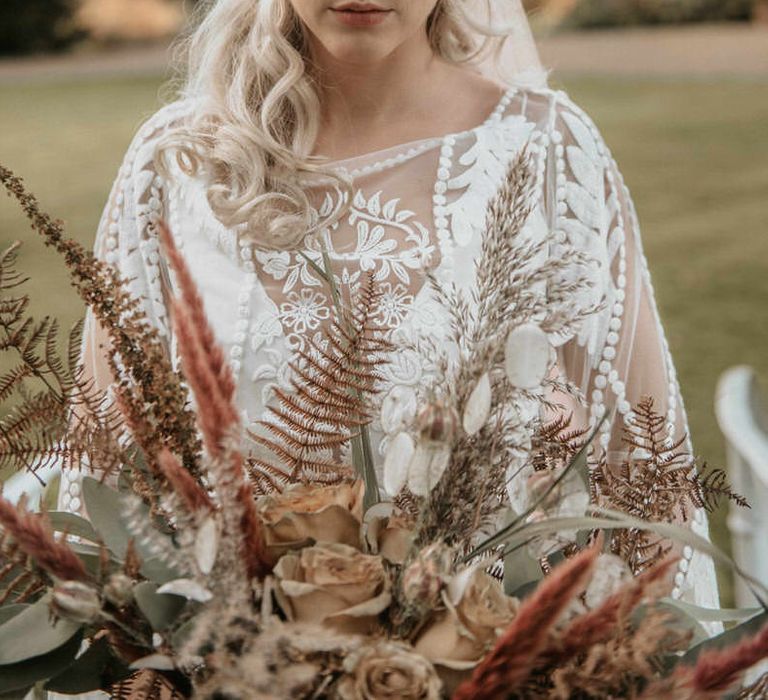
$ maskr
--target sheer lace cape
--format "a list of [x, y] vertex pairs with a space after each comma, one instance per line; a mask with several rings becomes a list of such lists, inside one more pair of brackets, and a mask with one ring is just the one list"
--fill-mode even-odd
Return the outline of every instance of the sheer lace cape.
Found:
[[[332, 163], [354, 176], [355, 194], [350, 211], [340, 223], [324, 233], [340, 282], [355, 287], [362, 274], [372, 270], [382, 293], [376, 319], [403, 339], [428, 336], [439, 339], [448, 331], [420, 273], [426, 261], [437, 262], [438, 279], [466, 287], [473, 281], [472, 261], [479, 251], [488, 199], [496, 192], [511, 160], [526, 146], [535, 159], [538, 203], [529, 223], [531, 235], [548, 242], [551, 256], [566, 246], [574, 246], [596, 259], [590, 296], [573, 302], [587, 305], [604, 299], [604, 310], [590, 317], [573, 338], [556, 338], [559, 370], [581, 389], [587, 404], [572, 404], [576, 424], [588, 425], [607, 408], [611, 413], [598, 438], [614, 459], [622, 454], [621, 431], [638, 399], [649, 394], [664, 415], [670, 441], [689, 432], [673, 363], [658, 315], [634, 206], [614, 159], [594, 123], [565, 93], [547, 88], [535, 58], [518, 64], [517, 79], [499, 83], [500, 101], [483, 122], [464, 132], [436, 135]], [[94, 249], [97, 255], [119, 268], [143, 303], [148, 317], [167, 341], [169, 353], [178, 360], [167, 308], [174, 282], [161, 255], [155, 225], [160, 217], [167, 220], [202, 292], [206, 309], [238, 381], [238, 401], [246, 427], [260, 421], [276, 386], [286, 386], [290, 357], [318, 333], [331, 314], [331, 302], [323, 285], [300, 252], [266, 252], [257, 250], [220, 224], [209, 209], [202, 183], [177, 173], [166, 181], [153, 169], [154, 146], [165, 131], [196, 107], [189, 99], [165, 106], [142, 126], [127, 152], [100, 223]], [[712, 560], [684, 547], [671, 595], [708, 607], [717, 607], [718, 595]], [[412, 405], [430, 375], [422, 357], [404, 350], [386, 370], [384, 397], [397, 395], [399, 405]], [[88, 312], [82, 354], [87, 369], [104, 388], [112, 382], [100, 348], [105, 336]], [[373, 431], [379, 467], [389, 438], [400, 426], [384, 415], [374, 422]], [[79, 484], [64, 475], [59, 505], [70, 510], [82, 509]], [[340, 204], [340, 192], [318, 189], [315, 204], [318, 217]], [[697, 512], [690, 526], [700, 534], [708, 534], [704, 511]], [[311, 258], [320, 254], [311, 242], [304, 252]]]

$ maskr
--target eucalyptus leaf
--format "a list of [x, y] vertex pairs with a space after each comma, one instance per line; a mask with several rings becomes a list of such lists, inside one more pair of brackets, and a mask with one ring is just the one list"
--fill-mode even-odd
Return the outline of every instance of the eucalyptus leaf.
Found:
[[[87, 510], [96, 531], [105, 544], [120, 560], [124, 560], [130, 540], [134, 539], [125, 521], [123, 499], [119, 492], [91, 477], [83, 477], [82, 492]], [[162, 583], [178, 577], [177, 572], [173, 572], [168, 566], [154, 557], [152, 551], [140, 541], [135, 541], [135, 547], [142, 560], [142, 573], [148, 578]], [[138, 516], [150, 523], [152, 518], [148, 507], [142, 504]], [[158, 530], [158, 536], [165, 536]]]
[[46, 654], [60, 647], [74, 637], [82, 626], [61, 618], [52, 622], [49, 608], [51, 595], [47, 595], [0, 626], [0, 665], [13, 664]]
[[649, 610], [662, 612], [666, 617], [665, 628], [671, 632], [676, 631], [683, 633], [691, 633], [690, 645], [696, 645], [706, 640], [710, 637], [698, 620], [693, 617], [681, 607], [675, 605], [676, 601], [669, 599], [661, 599], [647, 606], [640, 606], [635, 612], [635, 616], [644, 614]]
[[131, 672], [126, 665], [114, 655], [106, 638], [102, 637], [91, 644], [85, 652], [65, 671], [48, 681], [45, 686], [45, 690], [69, 694], [83, 693], [103, 689], [129, 676]]
[[122, 561], [125, 557], [129, 543], [132, 537], [124, 521], [122, 498], [118, 492], [92, 477], [84, 477], [82, 481], [82, 489], [83, 497], [90, 519], [104, 544]]
[[504, 588], [507, 595], [513, 595], [518, 598], [521, 590], [533, 582], [538, 583], [541, 579], [543, 575], [539, 564], [528, 553], [524, 548], [520, 548], [504, 561]]
[[36, 683], [57, 675], [69, 668], [75, 659], [82, 643], [82, 634], [78, 633], [60, 647], [46, 654], [28, 659], [17, 663], [0, 666], [0, 687], [3, 691], [22, 690]]
[[0, 625], [1, 625], [14, 617], [29, 607], [29, 604], [8, 604], [0, 608]]
[[750, 608], [722, 609], [706, 608], [682, 601], [669, 598], [662, 598], [659, 602], [666, 604], [679, 609], [700, 622], [732, 622], [736, 621], [741, 622], [751, 619], [763, 612], [763, 608]]
[[171, 638], [171, 645], [173, 649], [178, 650], [182, 648], [189, 638], [195, 629], [198, 621], [194, 618], [188, 620], [172, 633]]
[[160, 632], [166, 629], [177, 620], [187, 603], [186, 599], [176, 595], [156, 593], [158, 586], [151, 582], [143, 582], [136, 585], [133, 590], [135, 599], [139, 608], [149, 622], [154, 631]]
[[694, 665], [703, 651], [718, 650], [730, 647], [743, 639], [757, 634], [768, 622], [768, 612], [761, 612], [761, 614], [756, 616], [745, 622], [695, 646], [679, 659], [679, 663], [686, 665]]
[[72, 513], [66, 512], [53, 511], [47, 514], [49, 520], [54, 530], [58, 532], [66, 532], [71, 535], [93, 542], [100, 542], [100, 538], [89, 521]]
[[705, 538], [693, 532], [690, 528], [670, 523], [647, 521], [632, 517], [620, 512], [593, 507], [591, 516], [547, 518], [541, 521], [522, 523], [501, 530], [473, 552], [471, 556], [476, 556], [503, 543], [506, 550], [513, 550], [533, 538], [552, 534], [565, 530], [579, 530], [635, 528], [653, 532], [665, 538], [682, 543], [700, 551], [729, 566], [744, 580], [751, 584], [753, 592], [760, 601], [768, 599], [768, 588], [741, 568], [734, 560]]

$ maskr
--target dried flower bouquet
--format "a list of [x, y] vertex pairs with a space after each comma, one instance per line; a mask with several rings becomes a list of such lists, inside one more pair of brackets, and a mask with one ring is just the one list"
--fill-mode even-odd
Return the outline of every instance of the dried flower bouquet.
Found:
[[[472, 293], [428, 282], [450, 321], [453, 335], [447, 344], [414, 343], [435, 370], [416, 415], [390, 443], [383, 470], [386, 501], [376, 483], [367, 431], [376, 402], [381, 367], [395, 347], [389, 335], [370, 322], [377, 286], [368, 279], [350, 306], [339, 302], [323, 340], [292, 362], [292, 391], [279, 391], [259, 429], [247, 436], [263, 448], [257, 460], [243, 452], [244, 433], [234, 401], [235, 381], [211, 330], [193, 280], [164, 225], [157, 228], [180, 292], [171, 309], [184, 373], [175, 373], [161, 341], [113, 269], [68, 239], [11, 172], [0, 167], [0, 179], [46, 241], [63, 255], [74, 285], [110, 336], [109, 360], [115, 380], [109, 396], [86, 379], [78, 362], [80, 324], [71, 331], [65, 359], [58, 354], [58, 324], [29, 317], [12, 246], [0, 259], [0, 323], [3, 349], [15, 362], [0, 380], [0, 465], [25, 470], [57, 460], [69, 469], [89, 468], [82, 487], [89, 520], [61, 512], [33, 512], [0, 498], [0, 688], [4, 697], [22, 697], [33, 688], [73, 694], [102, 689], [115, 698], [338, 698], [342, 700], [470, 698], [717, 698], [732, 692], [746, 670], [768, 655], [766, 611], [705, 611], [665, 598], [672, 560], [667, 542], [677, 539], [727, 561], [713, 546], [677, 524], [698, 507], [714, 508], [721, 497], [743, 502], [719, 471], [700, 473], [691, 457], [662, 444], [660, 422], [650, 398], [635, 407], [636, 423], [627, 433], [627, 462], [610, 466], [586, 431], [571, 429], [568, 416], [542, 422], [540, 408], [558, 411], [547, 390], [575, 391], [555, 377], [548, 334], [570, 332], [589, 311], [568, 303], [586, 281], [572, 272], [589, 261], [575, 253], [544, 260], [545, 245], [525, 235], [533, 185], [525, 154], [520, 155], [488, 211], [488, 227]], [[745, 621], [710, 641], [696, 618]], [[764, 698], [764, 678], [738, 697]], [[315, 271], [335, 286], [328, 264]], [[471, 313], [466, 293], [476, 294], [478, 313]], [[751, 581], [760, 601], [766, 589]]]

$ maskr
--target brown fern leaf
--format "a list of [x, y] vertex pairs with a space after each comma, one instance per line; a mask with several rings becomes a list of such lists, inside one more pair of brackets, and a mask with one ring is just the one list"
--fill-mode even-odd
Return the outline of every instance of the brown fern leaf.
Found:
[[[133, 403], [137, 414], [143, 413], [144, 421], [152, 424], [157, 448], [166, 443], [175, 453], [182, 455], [184, 466], [197, 475], [200, 445], [185, 386], [172, 365], [168, 348], [158, 329], [148, 322], [140, 301], [128, 293], [126, 282], [115, 267], [96, 258], [93, 253], [65, 235], [62, 223], [41, 211], [38, 201], [25, 187], [23, 181], [6, 168], [0, 165], [0, 183], [17, 202], [46, 245], [55, 249], [62, 257], [69, 272], [72, 285], [94, 314], [100, 325], [108, 331], [110, 340], [109, 357], [113, 375], [120, 376], [125, 400]], [[10, 277], [5, 286], [0, 283], [0, 292], [18, 286], [19, 278]], [[119, 356], [121, 370], [113, 360]], [[1, 267], [5, 258], [0, 258]]]
[[[591, 472], [591, 489], [595, 500], [606, 507], [626, 513], [640, 520], [667, 522], [689, 521], [695, 508], [714, 506], [720, 498], [726, 497], [741, 503], [743, 499], [730, 489], [724, 473], [716, 471], [700, 477], [695, 458], [680, 449], [686, 441], [685, 435], [669, 443], [665, 417], [655, 411], [652, 397], [644, 397], [634, 409], [634, 418], [624, 431], [623, 440], [628, 449], [629, 458], [619, 465], [608, 464], [603, 454]], [[611, 540], [611, 550], [626, 560], [636, 575], [664, 558], [670, 551], [670, 544], [650, 532], [635, 528], [615, 530]]]
[[127, 678], [112, 686], [110, 693], [111, 700], [183, 700], [186, 696], [176, 689], [172, 682], [165, 676], [159, 672], [148, 670], [138, 671]]
[[267, 410], [267, 417], [259, 423], [260, 432], [249, 430], [249, 438], [275, 456], [276, 464], [268, 467], [263, 459], [252, 462], [253, 469], [266, 472], [268, 477], [260, 481], [260, 488], [272, 483], [314, 481], [336, 483], [350, 476], [350, 470], [340, 465], [339, 457], [360, 428], [369, 424], [372, 418], [369, 408], [369, 399], [378, 392], [379, 372], [393, 346], [385, 339], [385, 331], [372, 322], [379, 296], [372, 275], [368, 275], [361, 285], [354, 306], [340, 317], [336, 315], [324, 330], [320, 343], [308, 341], [308, 349], [298, 353], [291, 363], [290, 392], [277, 387], [274, 391], [274, 402]]
[[538, 471], [557, 468], [570, 462], [586, 443], [589, 433], [589, 429], [577, 429], [571, 428], [573, 414], [558, 416], [550, 422], [539, 425], [532, 439], [532, 466]]
[[737, 697], [737, 700], [762, 700], [768, 696], [768, 673], [765, 673], [756, 681], [751, 685], [741, 691]]
[[17, 542], [4, 530], [0, 528], [0, 606], [10, 602], [15, 603], [22, 603], [29, 602], [35, 598], [36, 594], [43, 592], [51, 581], [20, 548]]
[[721, 469], [715, 469], [711, 468], [705, 463], [700, 470], [698, 474], [698, 479], [702, 498], [701, 506], [712, 512], [716, 509], [722, 499], [730, 500], [742, 507], [749, 508], [751, 507], [745, 497], [733, 491], [725, 471]]

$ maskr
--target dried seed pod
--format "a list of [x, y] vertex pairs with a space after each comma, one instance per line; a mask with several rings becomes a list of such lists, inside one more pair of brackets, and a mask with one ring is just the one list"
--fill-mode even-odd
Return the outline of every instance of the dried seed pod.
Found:
[[451, 452], [449, 446], [436, 442], [422, 442], [417, 446], [410, 464], [407, 483], [410, 491], [415, 495], [425, 497], [435, 488], [448, 466], [450, 461]]
[[456, 433], [459, 420], [455, 409], [443, 402], [434, 402], [425, 406], [418, 414], [416, 424], [420, 439], [425, 442], [447, 444], [451, 443]]
[[469, 398], [464, 409], [463, 422], [463, 427], [468, 436], [473, 436], [479, 432], [488, 420], [490, 414], [492, 402], [492, 391], [489, 373], [486, 372], [478, 381]]
[[77, 623], [88, 624], [95, 622], [100, 615], [102, 607], [98, 592], [88, 584], [76, 581], [65, 581], [54, 586], [51, 607], [53, 613], [57, 616]]
[[218, 550], [218, 527], [214, 517], [208, 517], [198, 531], [195, 542], [195, 557], [201, 573], [206, 575], [212, 572], [216, 559]]
[[133, 589], [135, 582], [130, 577], [123, 573], [112, 574], [103, 589], [103, 595], [107, 601], [119, 608], [124, 607], [132, 602], [133, 598]]
[[516, 387], [520, 389], [535, 389], [541, 385], [548, 372], [551, 356], [551, 348], [548, 336], [537, 324], [528, 323], [520, 326], [511, 331], [506, 341], [505, 350], [505, 368], [509, 381]]
[[413, 440], [409, 434], [401, 431], [391, 442], [388, 448], [383, 468], [384, 476], [384, 487], [387, 493], [394, 495], [398, 494], [407, 481], [410, 465], [416, 448]]

